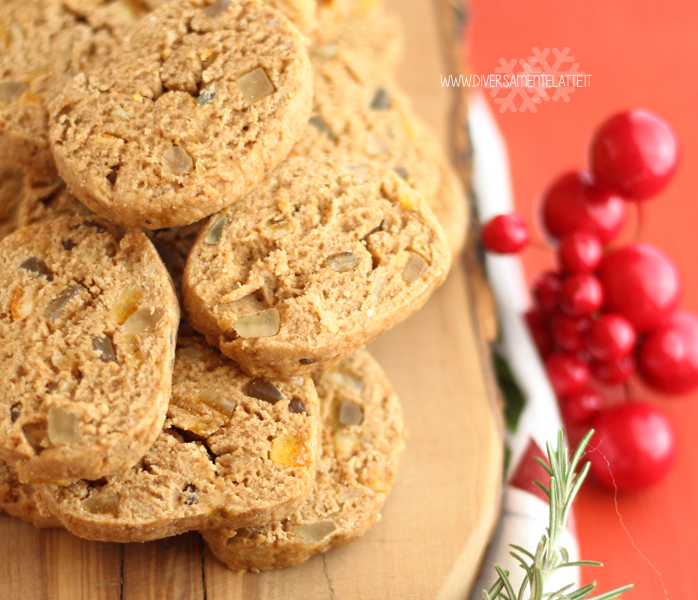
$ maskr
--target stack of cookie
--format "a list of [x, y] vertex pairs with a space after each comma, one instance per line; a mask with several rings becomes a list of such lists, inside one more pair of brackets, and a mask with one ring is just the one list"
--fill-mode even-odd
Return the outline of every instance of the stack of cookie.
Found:
[[443, 280], [465, 234], [465, 206], [454, 177], [432, 136], [415, 116], [391, 77], [400, 53], [400, 27], [382, 9], [358, 0], [313, 1], [281, 0], [6, 0], [0, 7], [4, 52], [0, 59], [0, 164], [0, 364], [6, 385], [0, 411], [0, 509], [43, 527], [61, 526], [86, 539], [121, 542], [146, 541], [199, 529], [215, 554], [231, 568], [261, 570], [297, 564], [313, 554], [360, 537], [376, 519], [395, 478], [405, 438], [400, 405], [384, 373], [363, 346], [419, 309]]

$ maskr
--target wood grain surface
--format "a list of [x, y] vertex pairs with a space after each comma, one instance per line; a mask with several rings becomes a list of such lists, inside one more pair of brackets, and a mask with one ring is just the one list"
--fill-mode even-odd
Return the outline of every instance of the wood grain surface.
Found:
[[[196, 532], [147, 544], [104, 544], [84, 541], [62, 530], [41, 531], [4, 515], [0, 517], [0, 599], [43, 600], [354, 600], [415, 599], [464, 600], [473, 581], [498, 513], [502, 458], [502, 433], [485, 366], [480, 328], [476, 326], [465, 263], [458, 260], [449, 278], [422, 310], [369, 346], [389, 376], [401, 398], [410, 435], [402, 467], [378, 523], [359, 541], [314, 558], [296, 567], [259, 574], [236, 574], [215, 559]], [[433, 4], [432, 0], [391, 0], [387, 4], [403, 18], [407, 35], [406, 51], [399, 79], [413, 99], [416, 109], [440, 134], [446, 145], [453, 99], [440, 85], [439, 75], [444, 72], [437, 19], [440, 7], [449, 10], [448, 1]]]

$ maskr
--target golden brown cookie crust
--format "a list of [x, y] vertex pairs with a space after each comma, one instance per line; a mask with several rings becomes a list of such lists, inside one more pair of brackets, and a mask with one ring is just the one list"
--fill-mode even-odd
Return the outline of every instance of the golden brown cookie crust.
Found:
[[324, 156], [314, 159], [296, 157], [286, 160], [245, 198], [224, 212], [211, 218], [201, 231], [189, 256], [183, 279], [182, 294], [187, 321], [251, 374], [271, 378], [285, 378], [332, 366], [420, 308], [445, 277], [451, 260], [441, 229], [422, 197], [392, 172], [368, 163], [341, 163]]
[[318, 464], [315, 486], [304, 505], [286, 520], [262, 527], [233, 530], [229, 528], [201, 532], [215, 555], [230, 568], [237, 571], [273, 569], [299, 564], [315, 554], [352, 541], [363, 535], [376, 520], [387, 495], [394, 483], [405, 442], [405, 434], [401, 406], [381, 368], [365, 350], [359, 350], [330, 370], [313, 374], [320, 399], [323, 420], [322, 451]]
[[130, 0], [3, 0], [0, 4], [0, 45], [3, 49], [0, 55], [0, 163], [18, 166], [27, 170], [35, 179], [48, 180], [56, 177], [56, 169], [48, 138], [48, 104], [57, 96], [68, 81], [79, 73], [88, 71], [108, 57], [126, 35], [132, 23], [142, 15], [138, 5]]
[[117, 542], [141, 542], [173, 535], [189, 530], [224, 526], [259, 525], [284, 518], [301, 506], [313, 486], [320, 421], [317, 395], [311, 378], [282, 382], [264, 382], [245, 376], [237, 365], [198, 337], [179, 339], [174, 370], [172, 396], [164, 431], [135, 467], [105, 478], [99, 482], [79, 481], [66, 486], [40, 485], [41, 492], [48, 506], [71, 532], [88, 539]]
[[54, 528], [61, 527], [60, 521], [53, 515], [45, 511], [40, 500], [38, 493], [33, 483], [21, 483], [13, 469], [3, 461], [0, 460], [0, 511], [34, 525], [39, 528]]
[[170, 277], [152, 245], [142, 232], [125, 231], [97, 217], [56, 219], [43, 224], [19, 229], [0, 243], [0, 366], [8, 392], [0, 398], [0, 457], [14, 467], [21, 481], [63, 481], [81, 478], [93, 480], [136, 463], [160, 433], [169, 398], [179, 309]]
[[123, 225], [153, 229], [189, 225], [239, 200], [288, 154], [307, 121], [312, 98], [312, 73], [303, 38], [283, 16], [256, 0], [179, 0], [164, 5], [135, 27], [132, 36], [103, 67], [75, 78], [51, 105], [50, 133], [58, 169], [74, 194], [94, 212]]
[[467, 224], [466, 203], [455, 178], [433, 134], [415, 114], [405, 96], [383, 71], [371, 68], [371, 52], [360, 46], [351, 54], [338, 45], [334, 54], [314, 58], [314, 88], [313, 113], [299, 141], [292, 150], [292, 155], [313, 156], [328, 154], [348, 160], [370, 160], [395, 171], [411, 186], [423, 195], [442, 227], [452, 254], [457, 254], [463, 246]]

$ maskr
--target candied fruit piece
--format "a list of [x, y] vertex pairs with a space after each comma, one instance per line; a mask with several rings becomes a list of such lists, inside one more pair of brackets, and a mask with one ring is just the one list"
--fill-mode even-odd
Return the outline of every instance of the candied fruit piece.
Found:
[[391, 100], [389, 95], [386, 89], [382, 86], [378, 86], [376, 90], [372, 100], [370, 104], [370, 109], [378, 111], [385, 111], [391, 109]]
[[121, 289], [112, 309], [112, 313], [119, 325], [123, 325], [135, 311], [138, 303], [143, 295], [143, 291], [140, 287], [134, 286], [126, 286]]
[[48, 437], [52, 444], [61, 444], [74, 442], [79, 438], [78, 429], [79, 418], [78, 414], [61, 406], [52, 406], [48, 412]]
[[289, 404], [288, 408], [289, 412], [296, 414], [307, 413], [307, 410], [303, 404], [298, 398], [293, 398]]
[[211, 408], [228, 416], [232, 416], [236, 406], [236, 402], [216, 392], [204, 388], [198, 395], [198, 400]]
[[16, 403], [11, 406], [10, 411], [11, 422], [13, 423], [17, 421], [21, 414], [21, 406], [18, 404], [20, 403]]
[[324, 376], [333, 384], [350, 390], [358, 394], [362, 393], [364, 386], [363, 381], [359, 378], [335, 369], [327, 370]]
[[119, 498], [115, 495], [98, 495], [86, 498], [82, 502], [84, 509], [88, 512], [93, 514], [117, 516], [119, 508]]
[[83, 290], [86, 288], [79, 284], [73, 284], [68, 287], [59, 294], [47, 307], [44, 312], [44, 317], [50, 320], [54, 320], [61, 316], [63, 310], [70, 302], [74, 298]]
[[240, 77], [236, 82], [244, 97], [249, 103], [253, 103], [273, 93], [274, 91], [274, 86], [262, 68], [257, 68], [249, 73]]
[[204, 356], [203, 352], [199, 348], [193, 347], [185, 347], [178, 351], [183, 355], [190, 359], [195, 360], [203, 360]]
[[161, 160], [162, 165], [170, 172], [176, 175], [184, 175], [192, 171], [193, 167], [193, 160], [185, 150], [178, 146], [173, 146], [173, 147], [165, 151]]
[[336, 42], [331, 42], [319, 47], [312, 50], [313, 55], [317, 56], [321, 58], [328, 59], [334, 58], [337, 55], [339, 48]]
[[270, 224], [267, 230], [269, 233], [271, 238], [277, 240], [282, 238], [294, 232], [295, 231], [295, 227], [293, 223], [288, 221], [281, 221], [283, 222], [274, 223]]
[[288, 433], [282, 433], [273, 440], [269, 457], [272, 462], [288, 467], [305, 466], [310, 462], [311, 454], [303, 440], [292, 434]]
[[362, 176], [368, 175], [370, 168], [368, 164], [361, 162], [354, 162], [352, 163], [344, 163], [341, 165], [343, 170], [351, 174]]
[[215, 245], [219, 243], [221, 239], [223, 231], [227, 222], [227, 215], [223, 214], [216, 220], [205, 239], [206, 244]]
[[46, 438], [47, 432], [45, 423], [29, 423], [22, 427], [23, 434], [26, 440], [37, 454], [39, 454], [47, 447]]
[[411, 252], [409, 254], [409, 258], [403, 272], [403, 278], [405, 282], [409, 284], [417, 280], [428, 268], [428, 263], [418, 254]]
[[107, 336], [101, 337], [92, 337], [92, 346], [94, 350], [98, 352], [102, 361], [107, 362], [116, 362], [116, 357], [111, 339]]
[[47, 266], [43, 260], [32, 256], [21, 263], [20, 268], [24, 269], [31, 272], [44, 277], [49, 281], [53, 281], [53, 273]]
[[387, 277], [381, 276], [376, 282], [373, 292], [373, 296], [374, 304], [378, 304], [382, 297], [384, 291], [387, 284]]
[[250, 315], [242, 315], [237, 318], [233, 325], [234, 331], [242, 338], [246, 339], [267, 337], [271, 337], [278, 334], [280, 327], [280, 316], [278, 310], [274, 308], [270, 308]]
[[283, 399], [282, 393], [270, 382], [260, 379], [254, 379], [247, 385], [246, 394], [251, 397], [273, 404], [278, 402]]
[[296, 532], [297, 537], [303, 542], [310, 544], [320, 542], [338, 529], [335, 523], [331, 521], [320, 521], [315, 523], [301, 525], [297, 527]]
[[319, 115], [312, 115], [309, 120], [309, 124], [313, 125], [317, 130], [327, 135], [331, 140], [335, 140], [336, 137], [333, 131], [323, 118]]
[[420, 198], [419, 194], [408, 186], [401, 184], [398, 190], [398, 199], [401, 204], [410, 210], [415, 210], [419, 206], [420, 202]]
[[35, 306], [33, 296], [20, 288], [19, 288], [14, 291], [11, 307], [11, 315], [14, 320], [21, 320], [29, 316], [33, 311]]
[[202, 90], [199, 95], [197, 99], [197, 106], [203, 106], [211, 103], [215, 97], [218, 91], [218, 87], [216, 83], [211, 83]]
[[61, 371], [72, 371], [74, 364], [74, 356], [72, 352], [60, 353], [62, 352], [55, 352], [52, 356], [51, 361], [54, 366]]
[[123, 121], [128, 121], [134, 117], [131, 114], [121, 107], [116, 107], [111, 113], [114, 117], [119, 119]]
[[364, 415], [363, 408], [357, 403], [349, 400], [343, 399], [340, 403], [338, 414], [338, 419], [342, 426], [357, 426], [362, 424]]
[[0, 100], [8, 103], [19, 99], [28, 88], [28, 84], [20, 81], [7, 81], [0, 83]]
[[404, 180], [406, 180], [409, 178], [410, 172], [408, 168], [404, 166], [400, 165], [395, 167], [394, 166], [393, 170], [396, 174]]
[[341, 252], [336, 254], [332, 255], [327, 258], [327, 263], [335, 272], [342, 273], [354, 269], [358, 264], [358, 259], [354, 253], [350, 252]]
[[207, 17], [212, 19], [217, 17], [230, 7], [230, 0], [217, 0], [217, 1], [208, 6], [204, 9], [204, 13]]
[[359, 444], [360, 439], [356, 432], [351, 430], [341, 429], [334, 433], [332, 440], [333, 445], [336, 451], [340, 453], [350, 453], [354, 451]]
[[314, 364], [318, 362], [318, 359], [303, 358], [298, 360], [301, 365], [309, 365]]
[[378, 156], [384, 154], [388, 152], [389, 148], [387, 144], [384, 140], [377, 132], [372, 132], [367, 135], [365, 150], [369, 156]]
[[164, 314], [164, 310], [159, 307], [145, 307], [137, 310], [130, 316], [124, 324], [123, 329], [126, 334], [142, 334], [149, 333], [153, 331]]
[[192, 483], [186, 486], [183, 492], [183, 503], [188, 506], [193, 505], [197, 500], [197, 488]]

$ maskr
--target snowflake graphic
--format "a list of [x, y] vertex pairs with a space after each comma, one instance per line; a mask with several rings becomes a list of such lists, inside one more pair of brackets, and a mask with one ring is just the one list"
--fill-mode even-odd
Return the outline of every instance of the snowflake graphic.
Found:
[[[493, 87], [489, 94], [499, 106], [499, 112], [537, 112], [537, 106], [543, 102], [562, 100], [569, 103], [570, 95], [577, 89], [569, 83], [568, 76], [584, 75], [567, 47], [561, 50], [548, 48], [541, 50], [535, 46], [527, 59], [513, 60], [500, 59], [500, 66], [494, 69], [495, 73], [503, 75], [509, 82], [517, 78], [517, 85], [511, 87]], [[548, 81], [552, 78], [554, 87], [546, 88], [545, 78], [541, 77], [546, 75]], [[539, 77], [528, 77], [533, 75], [542, 75]], [[525, 81], [526, 85], [518, 85]], [[526, 76], [524, 80], [521, 76]]]

